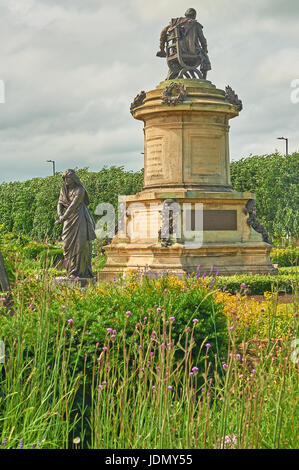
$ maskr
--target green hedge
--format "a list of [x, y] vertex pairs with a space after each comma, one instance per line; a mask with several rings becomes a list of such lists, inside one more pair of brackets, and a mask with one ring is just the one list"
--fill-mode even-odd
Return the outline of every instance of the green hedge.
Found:
[[280, 293], [291, 293], [298, 289], [298, 275], [295, 273], [287, 273], [289, 274], [267, 275], [244, 275], [222, 276], [216, 278], [216, 286], [233, 294], [240, 291], [241, 284], [244, 283], [248, 289], [247, 293], [250, 295], [262, 295], [266, 292], [278, 291]]
[[[61, 173], [54, 176], [43, 178], [36, 178], [24, 182], [4, 183], [0, 185], [0, 224], [3, 224], [5, 231], [28, 236], [33, 239], [41, 241], [48, 240], [55, 241], [61, 238], [61, 226], [54, 225], [57, 215], [57, 203], [62, 182]], [[104, 168], [97, 172], [89, 172], [87, 168], [77, 170], [77, 173], [87, 190], [91, 201], [89, 208], [93, 215], [98, 203], [107, 202], [113, 204], [117, 214], [118, 195], [125, 195], [134, 194], [141, 190], [143, 185], [143, 170], [138, 172], [126, 171], [121, 167]]]
[[298, 266], [299, 254], [299, 247], [293, 246], [289, 246], [285, 248], [273, 248], [271, 251], [271, 259], [273, 263], [274, 264], [278, 264], [278, 266], [283, 267]]

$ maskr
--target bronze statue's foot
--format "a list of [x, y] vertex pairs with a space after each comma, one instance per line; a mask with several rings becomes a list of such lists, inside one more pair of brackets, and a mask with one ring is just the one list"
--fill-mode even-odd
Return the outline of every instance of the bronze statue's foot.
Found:
[[157, 52], [156, 55], [158, 57], [162, 57], [162, 58], [166, 57], [166, 52], [163, 50], [161, 50]]

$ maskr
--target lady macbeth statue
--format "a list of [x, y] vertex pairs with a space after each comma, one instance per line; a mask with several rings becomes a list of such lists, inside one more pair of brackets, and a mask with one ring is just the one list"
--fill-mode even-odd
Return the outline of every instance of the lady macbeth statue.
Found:
[[56, 224], [63, 224], [63, 231], [62, 236], [64, 251], [64, 259], [68, 275], [72, 278], [76, 277], [85, 278], [93, 278], [91, 266], [92, 241], [96, 238], [94, 221], [87, 207], [90, 201], [86, 190], [74, 170], [70, 169], [64, 172], [62, 176], [63, 180], [63, 186], [62, 186], [57, 207], [58, 217]]

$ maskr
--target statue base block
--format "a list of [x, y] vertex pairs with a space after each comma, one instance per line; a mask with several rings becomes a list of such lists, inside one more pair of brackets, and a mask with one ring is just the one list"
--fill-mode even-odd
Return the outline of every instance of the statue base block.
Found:
[[[199, 191], [178, 191], [169, 193], [145, 191], [133, 196], [126, 196], [125, 201], [126, 207], [125, 228], [124, 233], [120, 232], [113, 239], [111, 244], [105, 247], [107, 255], [107, 261], [103, 270], [99, 272], [98, 277], [100, 281], [111, 281], [121, 275], [136, 271], [148, 275], [160, 275], [166, 273], [182, 276], [197, 272], [197, 266], [201, 265], [200, 272], [209, 274], [213, 265], [215, 273], [218, 269], [220, 275], [246, 274], [277, 274], [277, 270], [272, 264], [270, 258], [271, 245], [263, 241], [262, 235], [247, 224], [248, 216], [245, 209], [247, 201], [253, 198], [253, 193], [223, 192], [217, 192], [206, 193]], [[174, 201], [183, 209], [185, 203], [188, 210], [184, 213], [182, 209], [182, 226], [188, 225], [185, 219], [190, 217], [192, 225], [192, 212], [196, 210], [196, 202], [201, 204], [203, 215], [203, 229], [199, 247], [194, 246], [190, 241], [195, 232], [186, 230], [182, 232], [180, 238], [170, 236], [165, 244], [159, 237], [158, 232], [162, 225], [161, 210], [165, 199]], [[187, 211], [191, 211], [188, 217]]]

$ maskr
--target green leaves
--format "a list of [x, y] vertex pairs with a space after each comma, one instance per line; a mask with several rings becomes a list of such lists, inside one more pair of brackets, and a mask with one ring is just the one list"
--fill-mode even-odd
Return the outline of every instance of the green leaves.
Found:
[[237, 161], [231, 163], [231, 178], [234, 189], [241, 192], [248, 191], [254, 192], [256, 196], [257, 208], [257, 216], [260, 221], [272, 236], [281, 237], [291, 233], [294, 237], [299, 235], [299, 191], [298, 187], [299, 173], [299, 153], [294, 153], [286, 157], [276, 154], [260, 156], [255, 156]]
[[[60, 239], [62, 227], [54, 225], [57, 215], [57, 203], [62, 182], [61, 173], [47, 178], [36, 178], [25, 182], [5, 183], [0, 186], [0, 222], [4, 227], [5, 231], [26, 235], [33, 239], [42, 241], [47, 238], [52, 241]], [[142, 189], [143, 183], [143, 171], [138, 172], [126, 171], [121, 167], [104, 168], [98, 172], [89, 172], [87, 167], [76, 172], [87, 189], [91, 202], [89, 208], [93, 215], [98, 204], [102, 202], [108, 202], [114, 205], [117, 216], [118, 195], [134, 194]]]

